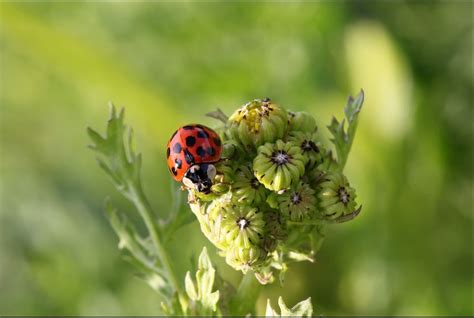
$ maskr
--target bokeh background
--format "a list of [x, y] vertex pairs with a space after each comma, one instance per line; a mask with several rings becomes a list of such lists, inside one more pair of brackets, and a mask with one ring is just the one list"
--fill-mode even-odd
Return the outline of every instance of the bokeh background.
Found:
[[[323, 133], [332, 115], [341, 116], [347, 96], [365, 88], [366, 101], [346, 173], [357, 190], [364, 211], [355, 221], [332, 227], [315, 264], [303, 263], [291, 267], [285, 287], [275, 284], [264, 289], [258, 303], [261, 314], [267, 297], [274, 302], [280, 294], [291, 305], [311, 295], [317, 314], [369, 315], [473, 315], [473, 103], [473, 5], [471, 1], [337, 2], [193, 3], [112, 2], [67, 3], [0, 3], [0, 138], [0, 314], [41, 315], [140, 315], [161, 313], [158, 296], [137, 276], [134, 268], [123, 260], [117, 248], [117, 240], [102, 211], [103, 198], [110, 195], [122, 211], [133, 213], [132, 207], [120, 197], [96, 163], [85, 132], [87, 124], [103, 132], [109, 99], [126, 108], [126, 121], [136, 129], [139, 148], [144, 156], [144, 178], [147, 192], [156, 210], [163, 216], [170, 210], [172, 185], [165, 165], [164, 150], [167, 139], [177, 126], [190, 122], [215, 123], [203, 115], [219, 106], [228, 114], [248, 100], [267, 96], [289, 109], [309, 111], [317, 117]], [[195, 222], [182, 229], [169, 247], [177, 270], [182, 277], [206, 242]], [[235, 284], [241, 276], [232, 270], [209, 248], [221, 274]], [[181, 213], [192, 213], [183, 205]]]

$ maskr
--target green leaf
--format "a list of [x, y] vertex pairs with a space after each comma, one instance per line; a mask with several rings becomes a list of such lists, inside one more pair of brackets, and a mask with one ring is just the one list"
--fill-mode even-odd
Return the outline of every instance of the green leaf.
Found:
[[[180, 302], [184, 296], [175, 274], [174, 269], [162, 241], [163, 234], [158, 227], [159, 222], [143, 190], [140, 175], [142, 157], [135, 150], [133, 129], [127, 129], [124, 123], [124, 112], [122, 108], [118, 114], [114, 106], [110, 103], [110, 114], [107, 124], [105, 137], [90, 128], [86, 130], [93, 144], [89, 147], [98, 154], [99, 166], [110, 176], [117, 189], [128, 199], [132, 202], [140, 215], [146, 227], [148, 233], [148, 237], [142, 237], [125, 216], [118, 213], [108, 201], [106, 205], [106, 212], [110, 223], [119, 237], [119, 248], [130, 252], [129, 260], [140, 268], [143, 277], [150, 286], [165, 297], [165, 307], [171, 310], [171, 313], [179, 314], [184, 312], [185, 304]], [[175, 219], [169, 227], [174, 227]], [[176, 304], [182, 307], [178, 311]]]
[[344, 109], [344, 111], [345, 115], [350, 125], [353, 122], [357, 119], [357, 116], [361, 109], [364, 101], [364, 92], [362, 89], [358, 95], [357, 95], [355, 99], [351, 96], [349, 96], [348, 101]]
[[228, 116], [226, 115], [225, 114], [221, 109], [217, 108], [216, 110], [208, 113], [207, 112], [206, 116], [222, 121], [225, 125], [226, 124], [228, 120]]
[[[98, 160], [100, 166], [111, 178], [117, 188], [128, 197], [132, 197], [131, 188], [131, 182], [136, 187], [140, 187], [140, 172], [142, 160], [140, 154], [136, 154], [133, 139], [133, 132], [131, 129], [127, 131], [124, 121], [124, 108], [117, 114], [114, 104], [110, 103], [110, 113], [106, 129], [106, 137], [102, 136], [90, 127], [87, 128], [87, 132], [93, 144], [88, 147], [97, 152], [99, 156]], [[124, 140], [127, 134], [127, 141]]]
[[280, 314], [277, 313], [271, 306], [270, 300], [268, 298], [267, 303], [266, 312], [265, 316], [268, 317], [312, 317], [313, 310], [311, 302], [311, 298], [309, 298], [296, 304], [293, 308], [289, 309], [286, 305], [281, 297], [279, 297], [278, 302], [280, 309]]
[[185, 288], [186, 292], [191, 300], [196, 301], [198, 300], [198, 293], [197, 293], [193, 282], [191, 278], [191, 277], [189, 270], [186, 274], [185, 279]]
[[191, 300], [195, 303], [190, 305], [193, 313], [199, 315], [217, 311], [217, 304], [219, 300], [219, 290], [212, 292], [215, 279], [215, 270], [211, 262], [207, 252], [207, 249], [204, 247], [200, 255], [198, 265], [198, 269], [195, 276], [196, 278], [196, 284], [192, 281], [190, 272], [188, 271], [185, 278], [185, 282], [186, 292], [190, 300]]
[[[335, 146], [337, 156], [338, 170], [342, 171], [344, 167], [354, 139], [358, 121], [358, 116], [362, 107], [364, 99], [364, 92], [362, 89], [359, 94], [354, 98], [350, 96], [344, 108], [345, 119], [343, 119], [340, 123], [334, 116], [328, 128], [333, 137], [331, 140]], [[344, 127], [347, 119], [348, 126], [347, 131]]]
[[288, 254], [288, 258], [298, 262], [305, 261], [314, 262], [313, 254], [312, 251], [307, 253], [296, 251], [289, 251]]
[[128, 251], [133, 259], [135, 264], [139, 264], [143, 268], [149, 271], [162, 274], [162, 270], [158, 267], [159, 263], [157, 261], [156, 252], [153, 244], [150, 244], [150, 240], [142, 238], [137, 232], [137, 231], [125, 215], [119, 213], [113, 206], [110, 200], [106, 198], [105, 207], [106, 215], [108, 219], [119, 239], [118, 245], [119, 249]]

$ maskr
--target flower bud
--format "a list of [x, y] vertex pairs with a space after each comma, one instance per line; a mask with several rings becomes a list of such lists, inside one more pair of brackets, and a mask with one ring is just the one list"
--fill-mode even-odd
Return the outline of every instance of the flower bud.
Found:
[[233, 200], [237, 203], [243, 203], [251, 205], [254, 204], [259, 204], [265, 201], [268, 190], [261, 184], [253, 174], [252, 170], [248, 166], [244, 166], [237, 169], [235, 176], [235, 181], [232, 186]]
[[223, 234], [227, 243], [232, 246], [236, 247], [251, 248], [249, 247], [259, 245], [265, 230], [265, 224], [262, 213], [255, 208], [247, 206], [237, 206], [233, 205], [231, 206], [227, 206], [223, 212], [222, 228]]
[[225, 214], [228, 209], [231, 209], [232, 205], [230, 201], [230, 197], [228, 195], [224, 195], [224, 196], [220, 198], [213, 201], [209, 204], [205, 210], [205, 214], [198, 217], [201, 229], [206, 236], [214, 245], [220, 249], [224, 250], [228, 248], [229, 244], [225, 238], [225, 233], [222, 229], [222, 222]]
[[268, 143], [258, 148], [258, 153], [253, 162], [253, 166], [254, 174], [259, 181], [261, 183], [268, 189], [275, 191], [280, 191], [289, 188], [291, 184], [296, 184], [304, 173], [304, 159], [298, 146], [293, 143], [286, 143], [280, 140], [275, 143]]
[[315, 191], [307, 184], [300, 182], [297, 186], [290, 190], [277, 197], [280, 204], [280, 211], [288, 218], [293, 221], [300, 221], [306, 219], [310, 219], [314, 217], [316, 212], [316, 201]]
[[318, 129], [317, 128], [316, 122], [313, 116], [308, 113], [303, 111], [299, 112], [293, 112], [289, 111], [288, 113], [289, 131], [314, 132]]
[[288, 141], [298, 145], [302, 154], [307, 168], [311, 168], [316, 167], [323, 162], [323, 155], [326, 151], [322, 147], [317, 137], [317, 133], [307, 133], [296, 131], [290, 133], [288, 137]]
[[226, 262], [235, 269], [243, 271], [245, 273], [254, 266], [256, 266], [264, 260], [266, 256], [266, 252], [259, 247], [253, 246], [248, 248], [236, 247], [231, 248], [226, 251]]
[[286, 222], [283, 222], [281, 215], [278, 211], [271, 210], [269, 211], [265, 211], [264, 215], [264, 219], [266, 224], [266, 233], [263, 238], [262, 245], [265, 250], [269, 253], [273, 252], [277, 248], [279, 241], [284, 240], [287, 236], [287, 229]]
[[356, 208], [356, 204], [355, 200], [356, 196], [355, 191], [349, 184], [347, 178], [342, 173], [336, 172], [328, 172], [323, 177], [323, 179], [319, 186], [317, 196], [319, 200], [319, 205], [321, 216], [327, 219], [333, 220], [345, 215], [353, 213]]
[[263, 100], [257, 99], [244, 105], [229, 117], [229, 127], [230, 135], [248, 149], [253, 149], [267, 142], [274, 142], [278, 139], [281, 139], [286, 131], [288, 123], [287, 115], [286, 111], [270, 101], [270, 99]]
[[303, 178], [302, 177], [302, 181], [310, 185], [311, 188], [316, 189], [323, 180], [325, 173], [321, 168], [320, 166], [318, 167], [314, 167], [310, 169], [305, 169], [305, 174]]

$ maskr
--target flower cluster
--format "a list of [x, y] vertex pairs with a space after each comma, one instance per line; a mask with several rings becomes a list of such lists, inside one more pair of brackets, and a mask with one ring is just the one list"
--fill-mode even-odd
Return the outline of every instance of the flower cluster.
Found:
[[319, 133], [316, 121], [309, 113], [288, 111], [268, 99], [256, 99], [244, 105], [231, 115], [223, 127], [217, 129], [223, 141], [223, 159], [216, 165], [217, 173], [211, 194], [203, 194], [190, 190], [190, 206], [200, 222], [203, 233], [221, 252], [227, 263], [236, 269], [245, 272], [251, 269], [255, 272], [262, 282], [267, 282], [272, 267], [282, 270], [284, 261], [304, 250], [310, 255], [311, 250], [305, 250], [306, 237], [319, 225], [343, 220], [357, 211], [355, 190], [351, 186]]

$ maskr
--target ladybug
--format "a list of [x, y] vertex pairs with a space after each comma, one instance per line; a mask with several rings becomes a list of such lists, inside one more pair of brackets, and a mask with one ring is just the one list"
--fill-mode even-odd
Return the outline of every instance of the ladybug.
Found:
[[198, 191], [207, 194], [211, 192], [212, 181], [216, 175], [216, 169], [214, 164], [220, 160], [222, 151], [222, 146], [221, 139], [215, 131], [205, 126], [198, 124], [192, 124], [183, 126], [176, 130], [171, 137], [168, 143], [166, 152], [168, 167], [171, 174], [176, 181], [181, 182], [187, 187]]

